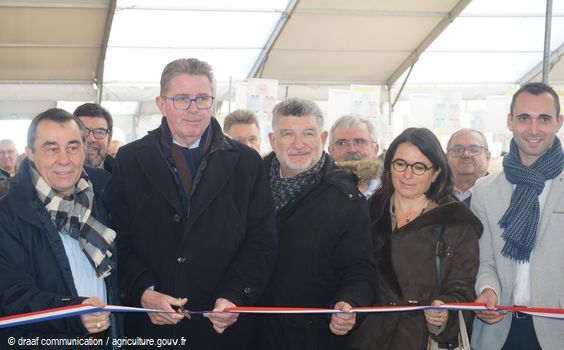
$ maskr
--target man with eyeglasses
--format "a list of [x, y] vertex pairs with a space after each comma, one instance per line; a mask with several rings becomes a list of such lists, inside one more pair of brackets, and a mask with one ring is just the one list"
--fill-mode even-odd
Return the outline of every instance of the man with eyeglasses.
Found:
[[[328, 135], [323, 129], [323, 114], [314, 102], [299, 98], [291, 98], [277, 104], [273, 110], [272, 131], [268, 136], [274, 152], [265, 158], [265, 162], [274, 198], [276, 213], [279, 243], [279, 256], [270, 283], [260, 304], [267, 306], [332, 308], [346, 312], [355, 306], [371, 305], [375, 287], [367, 202], [357, 188], [353, 175], [335, 166], [333, 159], [322, 150]], [[257, 321], [256, 350], [281, 349], [305, 350], [314, 349], [347, 349], [350, 337], [344, 336], [360, 323], [356, 313], [342, 313], [329, 316], [320, 314], [298, 315], [263, 315]]]
[[15, 175], [16, 171], [16, 160], [17, 156], [16, 145], [12, 140], [8, 139], [0, 140], [0, 180], [7, 179]]
[[379, 147], [374, 127], [372, 123], [367, 119], [358, 114], [348, 114], [337, 119], [331, 128], [329, 135], [329, 153], [336, 162], [345, 162], [339, 165], [352, 170], [359, 176], [360, 180], [358, 185], [359, 189], [364, 195], [368, 199], [381, 184], [379, 176], [379, 166], [377, 158]]
[[254, 149], [259, 153], [261, 145], [260, 128], [257, 116], [252, 111], [239, 109], [230, 113], [225, 117], [224, 124], [224, 132], [230, 137]]
[[86, 154], [85, 163], [90, 166], [100, 168], [112, 173], [113, 168], [114, 158], [108, 155], [108, 148], [112, 137], [113, 125], [113, 119], [110, 113], [103, 107], [95, 103], [85, 103], [75, 109], [73, 114], [81, 120], [86, 130]]
[[[118, 153], [112, 178], [111, 209], [112, 220], [118, 233], [118, 247], [122, 298], [126, 304], [169, 312], [126, 314], [126, 334], [132, 338], [177, 339], [180, 348], [201, 349], [247, 349], [252, 338], [249, 316], [222, 311], [230, 307], [254, 305], [265, 288], [275, 261], [277, 248], [273, 202], [261, 157], [257, 152], [225, 136], [217, 120], [212, 115], [214, 98], [214, 74], [210, 64], [194, 58], [174, 60], [165, 67], [161, 76], [161, 90], [156, 102], [163, 116], [160, 126], [141, 139], [123, 146]], [[181, 312], [185, 309], [210, 312], [202, 316], [190, 317]]]
[[452, 134], [447, 144], [447, 157], [453, 176], [454, 187], [453, 192], [454, 197], [470, 206], [472, 192], [471, 191], [474, 185], [479, 178], [486, 176], [490, 158], [490, 154], [485, 136], [480, 131], [473, 129], [465, 128], [459, 130]]

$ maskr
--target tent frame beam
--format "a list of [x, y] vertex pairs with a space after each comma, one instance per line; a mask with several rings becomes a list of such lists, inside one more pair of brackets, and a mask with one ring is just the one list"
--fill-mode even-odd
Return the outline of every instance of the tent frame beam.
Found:
[[[529, 82], [539, 74], [543, 71], [544, 60], [536, 65], [529, 71], [520, 78], [516, 83], [520, 85], [523, 85]], [[557, 63], [564, 54], [564, 43], [551, 53], [548, 60], [549, 69], [551, 69], [554, 64]]]
[[108, 9], [111, 5], [100, 3], [71, 3], [45, 2], [23, 1], [13, 1], [11, 2], [0, 2], [0, 8], [49, 8], [72, 9]]
[[248, 78], [257, 77], [261, 77], [266, 62], [271, 51], [273, 46], [276, 42], [287, 22], [294, 12], [300, 0], [291, 0], [275, 26], [274, 30], [271, 33], [266, 43], [254, 64], [247, 76]]
[[448, 26], [466, 7], [472, 0], [460, 0], [454, 7], [422, 41], [393, 73], [389, 77], [386, 82], [386, 85], [391, 86], [398, 80], [405, 71], [415, 64], [421, 55], [428, 47]]
[[105, 27], [99, 55], [97, 65], [96, 74], [94, 83], [96, 84], [97, 88], [97, 96], [96, 101], [99, 105], [101, 103], [104, 84], [104, 68], [109, 39], [114, 16], [115, 13], [117, 0], [110, 0], [110, 5], [109, 9], [107, 13]]

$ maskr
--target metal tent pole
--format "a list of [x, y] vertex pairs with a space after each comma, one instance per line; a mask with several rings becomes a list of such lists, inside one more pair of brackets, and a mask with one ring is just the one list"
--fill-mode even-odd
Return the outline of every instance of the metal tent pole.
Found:
[[542, 82], [548, 85], [550, 66], [550, 43], [551, 31], [552, 9], [552, 0], [547, 0], [546, 3], [545, 30], [544, 44], [543, 63]]

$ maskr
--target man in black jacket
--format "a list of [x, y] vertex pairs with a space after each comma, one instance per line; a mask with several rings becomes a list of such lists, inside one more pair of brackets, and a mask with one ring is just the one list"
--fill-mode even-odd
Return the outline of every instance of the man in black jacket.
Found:
[[[105, 226], [107, 216], [102, 205], [102, 199], [110, 175], [102, 170], [83, 167], [85, 144], [80, 122], [69, 113], [60, 109], [50, 109], [38, 115], [29, 126], [26, 152], [27, 158], [22, 165], [6, 196], [0, 202], [0, 316], [12, 315], [83, 303], [101, 307], [105, 305], [118, 303], [118, 297], [115, 257], [115, 232]], [[96, 313], [4, 329], [0, 333], [1, 348], [6, 345], [6, 336], [59, 339], [95, 337], [101, 339], [122, 337], [120, 321], [116, 315], [105, 312]]]
[[[335, 166], [331, 158], [323, 150], [328, 132], [322, 132], [323, 117], [318, 105], [305, 99], [292, 98], [279, 103], [273, 110], [272, 132], [268, 135], [274, 153], [266, 158], [266, 168], [274, 198], [279, 242], [279, 256], [269, 285], [262, 301], [262, 305], [294, 307], [319, 307], [347, 311], [353, 307], [371, 305], [375, 286], [375, 280], [369, 229], [369, 218], [366, 200], [358, 190], [354, 175]], [[339, 349], [347, 347], [348, 334], [358, 322], [356, 313], [341, 313], [330, 315], [281, 315], [265, 316], [256, 323], [260, 330], [257, 334], [257, 349]]]
[[114, 157], [108, 154], [109, 146], [112, 140], [113, 128], [113, 119], [109, 111], [100, 105], [95, 103], [85, 103], [76, 108], [73, 114], [80, 119], [84, 126], [86, 131], [86, 157], [85, 161], [87, 165], [105, 170], [112, 174], [113, 169]]
[[[132, 314], [126, 315], [126, 335], [184, 340], [190, 349], [245, 349], [251, 340], [250, 325], [246, 317], [231, 313], [221, 313], [226, 307], [254, 305], [266, 285], [276, 258], [276, 243], [274, 211], [272, 199], [261, 158], [257, 152], [224, 136], [218, 122], [212, 116], [214, 79], [211, 65], [196, 59], [180, 59], [167, 64], [161, 76], [161, 94], [155, 100], [163, 115], [161, 126], [139, 140], [123, 146], [118, 153], [112, 177], [111, 214], [117, 232], [120, 267], [120, 287], [125, 304], [167, 311], [171, 313]], [[214, 310], [203, 318], [197, 315], [187, 320], [183, 314], [173, 312], [182, 307], [193, 310]]]

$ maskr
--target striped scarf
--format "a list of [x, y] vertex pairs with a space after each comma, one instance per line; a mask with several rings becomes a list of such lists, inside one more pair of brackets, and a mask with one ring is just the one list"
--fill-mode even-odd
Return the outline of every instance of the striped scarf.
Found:
[[82, 250], [95, 270], [98, 277], [103, 278], [109, 276], [115, 264], [111, 259], [110, 249], [114, 247], [114, 242], [116, 235], [115, 231], [100, 223], [92, 214], [94, 194], [91, 183], [84, 172], [76, 185], [75, 194], [70, 198], [65, 198], [59, 195], [43, 178], [34, 167], [30, 167], [32, 180], [38, 197], [45, 207], [56, 227], [60, 233], [69, 235], [78, 241]]
[[514, 140], [511, 141], [510, 152], [503, 158], [503, 166], [506, 179], [515, 186], [508, 209], [498, 223], [499, 227], [505, 231], [501, 234], [505, 244], [502, 250], [502, 255], [517, 262], [528, 262], [535, 244], [538, 224], [540, 216], [540, 209], [538, 197], [542, 192], [547, 180], [553, 179], [561, 173], [564, 166], [564, 154], [560, 140], [556, 137], [552, 146], [529, 167], [524, 166], [520, 160], [519, 151]]

